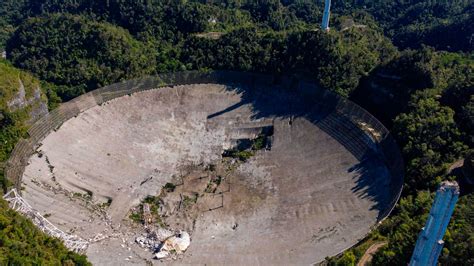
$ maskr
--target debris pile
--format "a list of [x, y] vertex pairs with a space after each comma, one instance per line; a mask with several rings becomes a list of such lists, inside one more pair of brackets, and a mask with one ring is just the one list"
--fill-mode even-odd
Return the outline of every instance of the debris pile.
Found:
[[175, 232], [165, 229], [161, 228], [155, 231], [150, 231], [149, 233], [145, 233], [135, 239], [136, 243], [143, 248], [150, 250], [155, 253], [155, 258], [157, 259], [172, 258], [183, 253], [189, 247], [190, 243], [190, 234], [184, 231]]

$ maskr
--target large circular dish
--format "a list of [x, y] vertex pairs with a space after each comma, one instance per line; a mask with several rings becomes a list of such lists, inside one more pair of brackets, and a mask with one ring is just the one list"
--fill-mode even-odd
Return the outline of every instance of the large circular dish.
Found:
[[[21, 187], [24, 199], [35, 209], [63, 231], [73, 233], [91, 242], [86, 253], [93, 264], [147, 263], [151, 254], [133, 243], [140, 231], [128, 221], [128, 212], [148, 195], [157, 195], [166, 183], [175, 181], [190, 167], [214, 164], [222, 159], [222, 154], [241, 140], [252, 139], [265, 131], [271, 131], [271, 145], [257, 151], [245, 161], [238, 163], [236, 169], [226, 180], [226, 189], [213, 201], [208, 201], [214, 206], [202, 211], [194, 221], [189, 249], [178, 260], [169, 262], [188, 264], [310, 264], [339, 253], [357, 243], [380, 221], [388, 215], [399, 197], [403, 180], [402, 163], [399, 151], [387, 130], [379, 122], [358, 106], [331, 93], [292, 78], [276, 78], [246, 73], [224, 72], [185, 72], [119, 83], [91, 92], [66, 103], [36, 123], [29, 132], [30, 137], [18, 144], [7, 166], [7, 177]], [[190, 178], [179, 185], [194, 187]]]

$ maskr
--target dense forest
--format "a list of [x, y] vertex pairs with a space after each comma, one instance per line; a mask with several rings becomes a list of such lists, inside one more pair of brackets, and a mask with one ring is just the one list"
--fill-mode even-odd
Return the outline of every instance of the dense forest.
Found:
[[[330, 32], [319, 31], [323, 5], [323, 0], [206, 0], [184, 1], [161, 0], [107, 1], [77, 0], [5, 0], [0, 7], [0, 50], [6, 50], [7, 60], [0, 61], [0, 142], [0, 160], [5, 162], [15, 143], [25, 132], [38, 105], [45, 105], [50, 109], [83, 93], [104, 85], [140, 76], [172, 71], [222, 69], [293, 75], [313, 80], [319, 85], [351, 99], [367, 109], [391, 129], [402, 151], [406, 167], [405, 185], [402, 197], [391, 216], [357, 246], [327, 261], [332, 265], [354, 265], [371, 242], [383, 240], [389, 243], [376, 253], [372, 263], [376, 265], [406, 265], [411, 255], [418, 233], [424, 224], [437, 186], [442, 180], [459, 178], [448, 174], [449, 165], [473, 152], [474, 130], [474, 1], [395, 1], [387, 0], [333, 1]], [[41, 264], [46, 261], [56, 264], [86, 264], [85, 258], [70, 253], [56, 241], [46, 237], [12, 211], [7, 211], [4, 202], [0, 200], [0, 264]], [[439, 263], [453, 265], [474, 265], [474, 196], [470, 187], [464, 186], [448, 230]], [[14, 108], [8, 104], [20, 88], [18, 76], [28, 95], [37, 87], [42, 95], [29, 105]], [[0, 179], [5, 189], [8, 184], [0, 171]], [[29, 254], [31, 261], [21, 261], [23, 254]]]

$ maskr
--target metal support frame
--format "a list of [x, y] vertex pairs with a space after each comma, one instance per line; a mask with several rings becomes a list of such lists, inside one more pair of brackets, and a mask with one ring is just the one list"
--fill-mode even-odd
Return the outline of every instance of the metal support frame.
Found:
[[22, 214], [26, 217], [30, 219], [41, 231], [47, 234], [52, 237], [58, 238], [62, 240], [67, 248], [75, 252], [82, 253], [88, 248], [89, 242], [78, 237], [78, 236], [69, 234], [64, 232], [51, 223], [38, 212], [33, 209], [19, 194], [16, 189], [13, 189], [2, 197], [9, 203], [10, 208]]

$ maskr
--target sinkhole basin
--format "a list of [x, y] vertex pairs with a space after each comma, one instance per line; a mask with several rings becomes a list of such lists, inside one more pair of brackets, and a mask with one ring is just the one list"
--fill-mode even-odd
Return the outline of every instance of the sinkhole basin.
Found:
[[[165, 184], [171, 182], [183, 186], [193, 186], [192, 178], [182, 178], [190, 167], [215, 165], [221, 161], [225, 152], [265, 133], [268, 141], [265, 147], [252, 152], [252, 156], [235, 164], [235, 169], [224, 179], [226, 187], [206, 199], [208, 207], [202, 209], [192, 222], [191, 243], [187, 251], [176, 260], [165, 260], [166, 263], [191, 264], [312, 264], [337, 254], [356, 244], [380, 221], [388, 215], [399, 197], [403, 177], [400, 173], [400, 160], [396, 146], [385, 128], [359, 107], [332, 94], [305, 83], [292, 80], [259, 79], [255, 75], [239, 73], [229, 79], [226, 75], [213, 73], [174, 78], [152, 78], [121, 83], [91, 92], [61, 106], [61, 110], [38, 122], [30, 131], [30, 141], [34, 151], [29, 153], [16, 183], [23, 188], [22, 195], [30, 205], [60, 229], [88, 240], [90, 244], [86, 253], [92, 263], [99, 265], [161, 263], [152, 259], [153, 254], [135, 244], [135, 238], [143, 232], [143, 226], [130, 222], [129, 212], [147, 196], [158, 195]], [[173, 230], [180, 230], [178, 221]]]

